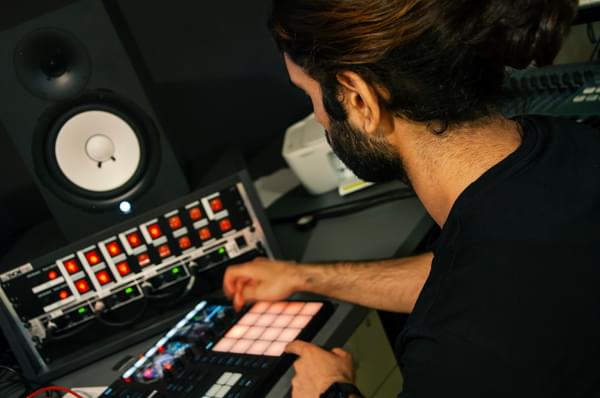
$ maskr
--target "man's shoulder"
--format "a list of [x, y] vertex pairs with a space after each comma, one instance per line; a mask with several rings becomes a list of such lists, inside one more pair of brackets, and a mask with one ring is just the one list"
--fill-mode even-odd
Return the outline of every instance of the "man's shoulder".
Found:
[[534, 129], [541, 134], [546, 150], [556, 149], [564, 154], [569, 154], [569, 151], [574, 151], [582, 153], [588, 153], [593, 150], [595, 155], [600, 148], [600, 125], [587, 124], [567, 118], [541, 115], [528, 115], [520, 118], [519, 121], [524, 129]]

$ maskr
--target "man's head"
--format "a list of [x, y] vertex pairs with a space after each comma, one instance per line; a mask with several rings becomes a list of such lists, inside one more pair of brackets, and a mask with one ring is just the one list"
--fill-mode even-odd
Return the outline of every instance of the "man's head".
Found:
[[377, 99], [364, 80], [354, 73], [346, 72], [340, 75], [340, 82], [346, 92], [346, 96], [352, 107], [347, 118], [340, 120], [330, 117], [329, 112], [325, 109], [321, 85], [285, 54], [285, 63], [292, 83], [305, 92], [312, 102], [316, 119], [325, 127], [327, 139], [334, 152], [356, 175], [364, 180], [376, 182], [398, 179], [408, 183], [408, 179], [399, 156], [397, 152], [380, 131], [374, 131], [383, 128], [378, 115], [375, 121], [374, 113], [378, 112]]
[[493, 0], [487, 1], [449, 0], [274, 0], [269, 26], [280, 50], [284, 54], [291, 80], [311, 97], [317, 119], [327, 129], [332, 147], [342, 160], [361, 177], [376, 181], [402, 177], [403, 173], [397, 148], [399, 144], [391, 133], [399, 120], [429, 126], [434, 133], [440, 133], [452, 126], [474, 121], [494, 114], [499, 99], [506, 65], [522, 69], [533, 62], [539, 65], [550, 63], [556, 54], [577, 8], [576, 0]]

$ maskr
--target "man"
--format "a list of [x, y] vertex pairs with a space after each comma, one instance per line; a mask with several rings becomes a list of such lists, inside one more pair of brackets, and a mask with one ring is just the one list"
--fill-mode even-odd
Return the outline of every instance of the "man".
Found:
[[[318, 121], [325, 127], [332, 149], [360, 177], [374, 182], [400, 178], [410, 183], [430, 215], [443, 230], [433, 253], [410, 258], [368, 263], [298, 265], [261, 259], [227, 269], [223, 288], [237, 307], [255, 300], [281, 300], [298, 291], [309, 291], [373, 308], [412, 314], [396, 346], [405, 382], [401, 397], [513, 397], [600, 397], [600, 259], [597, 227], [600, 223], [600, 136], [594, 130], [557, 119], [538, 117], [505, 118], [497, 111], [505, 68], [551, 63], [576, 11], [577, 1], [561, 0], [442, 0], [275, 0], [269, 26], [283, 56], [291, 81], [310, 97]], [[353, 383], [352, 358], [339, 348], [330, 351], [299, 341], [289, 344], [287, 351], [296, 355], [293, 397], [316, 397], [332, 391], [336, 383]], [[358, 396], [358, 392], [350, 387], [342, 396]]]

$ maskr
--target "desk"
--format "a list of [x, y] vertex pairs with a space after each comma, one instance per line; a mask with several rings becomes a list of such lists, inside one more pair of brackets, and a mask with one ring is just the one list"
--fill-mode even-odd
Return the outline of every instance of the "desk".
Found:
[[[373, 259], [390, 257], [397, 253], [404, 255], [412, 253], [433, 223], [416, 198], [411, 198], [379, 205], [348, 216], [321, 220], [312, 230], [300, 231], [292, 224], [282, 224], [274, 227], [274, 232], [280, 244], [285, 258], [301, 261], [313, 261]], [[60, 379], [55, 381], [55, 384], [75, 387], [86, 386], [108, 385], [121, 374], [120, 369], [115, 369], [115, 365], [122, 361], [128, 355], [134, 358], [151, 346], [156, 339], [154, 337], [108, 357]], [[313, 341], [318, 344], [329, 347], [343, 345], [362, 321], [367, 313], [366, 309], [344, 303], [337, 303], [337, 310]], [[280, 398], [288, 393], [293, 372], [290, 368], [273, 388], [267, 398]], [[334, 200], [328, 197], [310, 198], [300, 190], [294, 190], [279, 201], [279, 208], [285, 209], [290, 201]], [[386, 185], [360, 194], [369, 195], [383, 190], [399, 188], [394, 185]], [[307, 295], [301, 294], [297, 298], [307, 298]]]

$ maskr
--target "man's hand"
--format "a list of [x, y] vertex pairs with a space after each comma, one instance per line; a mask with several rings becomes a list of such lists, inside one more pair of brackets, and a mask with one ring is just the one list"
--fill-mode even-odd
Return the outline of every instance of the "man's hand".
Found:
[[282, 300], [287, 298], [300, 289], [304, 281], [301, 275], [300, 268], [293, 263], [281, 261], [275, 261], [263, 258], [257, 258], [252, 262], [240, 265], [231, 266], [225, 271], [223, 288], [225, 295], [230, 299], [232, 299], [234, 308], [238, 311], [242, 308], [245, 303], [262, 300], [271, 301]]
[[289, 344], [286, 348], [286, 352], [298, 355], [299, 357], [293, 364], [296, 374], [292, 380], [292, 398], [317, 398], [329, 388], [332, 383], [339, 382], [354, 383], [354, 373], [353, 360], [351, 354], [339, 348], [335, 348], [330, 352], [322, 349], [312, 344], [297, 340]]

